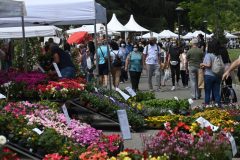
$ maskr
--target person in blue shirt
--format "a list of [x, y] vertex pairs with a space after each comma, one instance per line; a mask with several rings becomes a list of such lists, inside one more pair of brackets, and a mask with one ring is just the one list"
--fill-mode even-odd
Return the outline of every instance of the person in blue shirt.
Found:
[[97, 50], [97, 54], [99, 58], [99, 61], [97, 62], [99, 66], [99, 71], [100, 85], [105, 86], [103, 87], [107, 87], [108, 83], [108, 72], [109, 74], [108, 65], [108, 61], [107, 63], [108, 55], [107, 45], [106, 41], [103, 41], [102, 43]]
[[141, 73], [143, 68], [143, 57], [141, 52], [139, 52], [137, 44], [134, 44], [133, 49], [133, 50], [127, 57], [125, 67], [125, 71], [129, 70], [130, 76], [132, 87], [132, 88], [134, 91], [138, 91], [140, 89], [138, 88], [140, 77], [141, 77]]

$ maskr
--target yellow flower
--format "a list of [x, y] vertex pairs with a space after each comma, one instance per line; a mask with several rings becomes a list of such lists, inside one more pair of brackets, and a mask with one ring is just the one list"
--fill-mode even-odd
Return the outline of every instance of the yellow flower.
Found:
[[111, 157], [111, 158], [107, 160], [117, 160], [117, 158], [115, 157]]

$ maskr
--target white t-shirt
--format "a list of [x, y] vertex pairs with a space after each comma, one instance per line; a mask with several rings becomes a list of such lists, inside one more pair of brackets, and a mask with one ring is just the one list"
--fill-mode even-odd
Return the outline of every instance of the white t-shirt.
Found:
[[160, 47], [155, 44], [155, 45], [152, 46], [150, 45], [145, 46], [143, 53], [143, 54], [147, 55], [146, 60], [146, 62], [145, 60], [146, 64], [158, 64], [158, 57], [160, 53], [161, 52]]

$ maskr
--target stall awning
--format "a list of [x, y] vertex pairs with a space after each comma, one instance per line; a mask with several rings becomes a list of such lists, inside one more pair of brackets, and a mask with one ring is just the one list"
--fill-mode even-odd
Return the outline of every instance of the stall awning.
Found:
[[[59, 28], [54, 26], [28, 26], [30, 27], [25, 27], [25, 37], [43, 37], [48, 36], [59, 35], [61, 33], [62, 29]], [[9, 27], [5, 28], [0, 28], [0, 39], [13, 38], [22, 38], [22, 27]]]
[[[27, 16], [24, 17], [25, 25], [48, 24], [53, 25], [57, 25], [80, 24], [94, 24], [95, 19], [97, 23], [107, 23], [106, 14], [106, 9], [97, 3], [95, 8], [95, 0], [24, 0], [26, 8]], [[13, 18], [0, 18], [0, 27], [7, 27], [11, 26], [12, 27], [21, 25], [21, 17], [15, 17]], [[96, 12], [94, 11], [96, 7]]]

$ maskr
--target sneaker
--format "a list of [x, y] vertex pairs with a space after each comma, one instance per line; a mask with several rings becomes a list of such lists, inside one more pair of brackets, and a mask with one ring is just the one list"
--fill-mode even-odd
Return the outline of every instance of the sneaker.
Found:
[[184, 87], [187, 89], [190, 87], [186, 86]]
[[161, 88], [157, 88], [159, 89], [156, 89], [156, 93], [157, 92], [161, 91]]
[[172, 86], [171, 91], [174, 91], [176, 89], [175, 86]]
[[121, 81], [119, 82], [122, 84], [125, 82]]
[[149, 89], [150, 92], [154, 92], [154, 90], [153, 89]]

